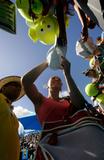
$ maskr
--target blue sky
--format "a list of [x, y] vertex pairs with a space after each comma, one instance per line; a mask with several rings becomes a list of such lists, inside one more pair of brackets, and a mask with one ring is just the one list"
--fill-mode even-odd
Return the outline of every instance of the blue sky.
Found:
[[[20, 15], [17, 10], [16, 20], [17, 26], [17, 31], [16, 35], [11, 34], [1, 29], [0, 30], [0, 77], [2, 78], [9, 75], [17, 75], [21, 76], [38, 64], [45, 60], [47, 51], [52, 46], [46, 46], [39, 42], [35, 43], [32, 42], [27, 35], [28, 27], [25, 22], [25, 21]], [[76, 55], [75, 51], [75, 47], [76, 41], [80, 38], [81, 26], [77, 16], [76, 15], [72, 17], [71, 16], [69, 27], [67, 28], [68, 48], [67, 54], [66, 56], [69, 61], [70, 59], [71, 65], [71, 72], [74, 79], [76, 83], [80, 89], [82, 93], [90, 103], [90, 98], [86, 96], [85, 92], [84, 91], [85, 85], [91, 81], [91, 79], [87, 78], [81, 73], [89, 67], [88, 61], [86, 61], [80, 57]], [[48, 68], [47, 70], [43, 72], [43, 73], [36, 82], [38, 89], [45, 95], [47, 95], [47, 90], [43, 88], [43, 86], [51, 75], [58, 75], [62, 78], [63, 82], [63, 90], [66, 90], [66, 86], [64, 80], [63, 74], [60, 70], [54, 71], [52, 69]], [[33, 105], [29, 99], [25, 96], [23, 98], [13, 104], [16, 106], [22, 106], [22, 107], [31, 111], [34, 112], [34, 108]], [[96, 37], [100, 35], [101, 34], [101, 30], [98, 26], [94, 29], [89, 31], [90, 36], [92, 36], [95, 42]]]

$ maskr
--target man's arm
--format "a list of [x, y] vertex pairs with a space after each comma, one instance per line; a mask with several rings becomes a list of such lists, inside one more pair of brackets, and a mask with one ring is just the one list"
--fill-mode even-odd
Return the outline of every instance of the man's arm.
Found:
[[84, 108], [85, 102], [85, 100], [83, 96], [75, 83], [71, 75], [70, 70], [70, 65], [71, 65], [69, 61], [68, 61], [63, 57], [62, 56], [62, 60], [61, 64], [63, 71], [66, 82], [68, 89], [68, 90], [70, 94], [70, 98], [72, 103], [75, 107], [80, 108], [78, 109]]
[[37, 111], [37, 107], [42, 103], [43, 96], [38, 90], [34, 83], [35, 81], [40, 75], [48, 66], [47, 62], [46, 61], [41, 64], [37, 66], [25, 74], [22, 78], [22, 83], [26, 94], [29, 98], [34, 104], [36, 108], [35, 108]]
[[66, 30], [64, 16], [64, 7], [63, 0], [57, 0], [56, 7], [56, 13], [57, 19], [59, 26], [59, 37], [57, 39], [57, 45], [62, 46], [68, 45], [67, 44], [67, 39]]

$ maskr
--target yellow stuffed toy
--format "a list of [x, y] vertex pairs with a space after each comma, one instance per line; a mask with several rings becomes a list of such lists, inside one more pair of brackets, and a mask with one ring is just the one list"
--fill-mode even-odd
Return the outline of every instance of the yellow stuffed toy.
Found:
[[[29, 4], [29, 0], [16, 0], [16, 5], [18, 10], [21, 15], [26, 21], [26, 22], [29, 27], [28, 34], [31, 40], [33, 40], [33, 42], [37, 42], [38, 40], [42, 43], [47, 45], [51, 45], [55, 43], [55, 38], [59, 36], [59, 27], [57, 19], [54, 13], [49, 12], [46, 16], [42, 16], [43, 6], [41, 1], [39, 0], [32, 1], [35, 3], [30, 3]], [[65, 22], [66, 27], [68, 27], [69, 23], [69, 16], [66, 15], [64, 16]], [[36, 15], [36, 17], [33, 16]], [[31, 6], [29, 5], [31, 4]]]
[[30, 28], [29, 27], [28, 33], [29, 37], [34, 41], [32, 42], [37, 42], [38, 40], [42, 43], [45, 44], [50, 45], [54, 43], [55, 43], [55, 39], [59, 34], [59, 28], [57, 20], [55, 16], [49, 15], [47, 16], [45, 16], [40, 18], [35, 22], [27, 22], [27, 24], [28, 24]]

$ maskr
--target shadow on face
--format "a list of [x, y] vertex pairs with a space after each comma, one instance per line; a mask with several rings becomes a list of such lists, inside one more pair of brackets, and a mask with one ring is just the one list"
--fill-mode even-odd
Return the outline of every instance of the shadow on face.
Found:
[[21, 87], [20, 83], [16, 82], [10, 82], [6, 84], [1, 88], [2, 95], [3, 94], [12, 102], [16, 100], [20, 94], [21, 88]]
[[57, 76], [53, 76], [55, 77], [51, 77], [48, 82], [48, 88], [52, 90], [56, 90], [61, 91], [62, 86], [62, 82], [60, 78]]

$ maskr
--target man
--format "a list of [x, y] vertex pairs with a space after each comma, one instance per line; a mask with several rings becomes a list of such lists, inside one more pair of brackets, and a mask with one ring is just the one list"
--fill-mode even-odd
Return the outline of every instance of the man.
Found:
[[[28, 96], [33, 103], [35, 107], [35, 110], [37, 114], [42, 125], [44, 125], [45, 122], [51, 122], [49, 121], [59, 120], [63, 118], [69, 112], [70, 108], [70, 102], [60, 99], [59, 94], [62, 88], [62, 83], [60, 78], [56, 76], [52, 77], [51, 78], [48, 83], [48, 96], [46, 97], [41, 93], [38, 90], [35, 84], [33, 84], [35, 81], [39, 76], [48, 66], [47, 60], [41, 64], [37, 66], [23, 76], [22, 81], [26, 95]], [[84, 108], [85, 100], [84, 98], [77, 87], [71, 76], [70, 71], [70, 63], [63, 57], [61, 57], [61, 65], [65, 78], [68, 89], [68, 91], [70, 94], [71, 103], [76, 107], [74, 108], [80, 109]]]
[[[36, 160], [54, 160], [52, 159], [59, 160], [79, 160], [84, 158], [86, 160], [96, 158], [97, 160], [102, 159], [104, 159], [103, 149], [104, 145], [102, 141], [104, 137], [104, 135], [103, 130], [92, 126], [92, 120], [96, 126], [98, 124], [93, 120], [94, 118], [90, 116], [91, 120], [90, 122], [89, 119], [89, 112], [83, 110], [84, 107], [85, 109], [85, 100], [84, 98], [77, 87], [71, 75], [70, 70], [70, 62], [68, 62], [68, 60], [63, 57], [61, 57], [61, 68], [63, 72], [68, 89], [69, 94], [70, 96], [70, 100], [66, 100], [65, 98], [61, 99], [60, 100], [59, 93], [62, 88], [62, 84], [61, 79], [57, 76], [51, 77], [48, 82], [48, 96], [46, 97], [41, 93], [38, 90], [35, 84], [34, 83], [41, 74], [48, 66], [48, 65], [47, 61], [44, 62], [31, 70], [23, 76], [22, 81], [26, 95], [28, 96], [33, 103], [35, 107], [35, 110], [40, 121], [43, 127], [42, 137], [38, 146], [36, 156]], [[72, 116], [70, 116], [70, 113], [72, 108], [77, 110], [79, 112], [77, 112]], [[85, 117], [80, 114], [81, 113], [80, 108], [85, 113]], [[93, 144], [90, 143], [92, 140]], [[69, 123], [68, 125], [68, 121], [69, 119]], [[80, 120], [82, 120], [82, 124], [81, 122]], [[85, 125], [84, 129], [83, 125]]]
[[20, 77], [18, 76], [9, 76], [0, 80], [0, 159], [3, 160], [19, 160], [20, 148], [20, 146], [18, 134], [18, 130], [19, 124], [17, 119], [15, 115], [12, 111], [12, 103], [17, 100], [21, 98], [24, 94], [24, 92], [22, 86], [20, 82]]

